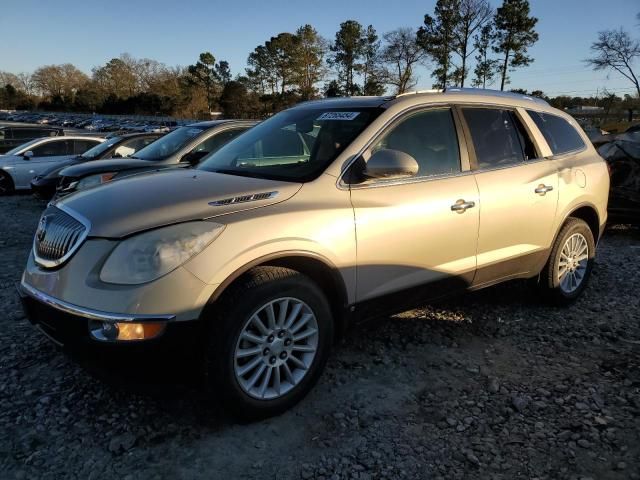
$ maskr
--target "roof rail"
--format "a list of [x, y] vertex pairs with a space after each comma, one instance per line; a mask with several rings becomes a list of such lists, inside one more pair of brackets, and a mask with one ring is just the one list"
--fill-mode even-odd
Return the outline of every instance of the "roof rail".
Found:
[[421, 90], [409, 91], [399, 94], [395, 95], [395, 99], [396, 98], [404, 96], [419, 94], [438, 93], [442, 93], [445, 91], [441, 89], [429, 89], [427, 90]]
[[549, 105], [547, 101], [541, 98], [514, 92], [510, 92], [487, 89], [472, 88], [448, 87], [444, 89], [444, 93], [459, 93], [483, 95], [488, 95], [507, 98], [511, 98], [531, 101], [537, 103], [545, 105]]

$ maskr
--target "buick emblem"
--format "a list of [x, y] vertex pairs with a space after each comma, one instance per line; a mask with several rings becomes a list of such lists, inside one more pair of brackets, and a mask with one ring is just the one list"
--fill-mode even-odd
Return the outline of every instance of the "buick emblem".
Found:
[[43, 216], [40, 220], [38, 227], [36, 231], [36, 237], [39, 242], [43, 241], [46, 235], [46, 230], [49, 218], [48, 216]]

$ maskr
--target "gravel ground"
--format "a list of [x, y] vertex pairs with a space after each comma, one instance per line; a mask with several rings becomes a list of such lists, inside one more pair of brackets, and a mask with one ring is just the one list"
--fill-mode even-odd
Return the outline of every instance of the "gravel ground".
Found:
[[0, 305], [4, 305], [0, 345], [0, 478], [261, 478], [335, 478], [640, 479], [640, 231], [621, 227], [608, 231], [600, 246], [592, 280], [583, 297], [571, 308], [559, 309], [537, 304], [524, 284], [512, 283], [353, 328], [336, 349], [315, 391], [293, 410], [277, 418], [248, 425], [236, 425], [213, 403], [208, 402], [195, 382], [168, 368], [157, 375], [134, 365], [106, 376], [86, 365], [82, 367], [42, 338], [23, 317], [13, 285], [19, 278], [43, 204], [25, 195], [0, 199]]

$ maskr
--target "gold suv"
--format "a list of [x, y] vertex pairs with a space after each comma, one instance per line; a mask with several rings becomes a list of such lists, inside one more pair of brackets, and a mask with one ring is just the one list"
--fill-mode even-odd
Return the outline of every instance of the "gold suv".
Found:
[[314, 386], [325, 364], [334, 337], [354, 318], [393, 312], [454, 292], [477, 289], [515, 278], [532, 279], [547, 298], [562, 304], [576, 299], [584, 289], [593, 265], [596, 245], [605, 225], [609, 180], [607, 168], [574, 120], [541, 100], [520, 95], [478, 90], [450, 89], [443, 92], [420, 92], [396, 96], [331, 99], [305, 103], [280, 113], [249, 130], [206, 158], [198, 168], [138, 175], [72, 195], [49, 206], [41, 218], [20, 288], [29, 319], [57, 342], [70, 345], [167, 345], [180, 337], [192, 351], [203, 351], [210, 385], [236, 414], [252, 418], [276, 414], [295, 404]]

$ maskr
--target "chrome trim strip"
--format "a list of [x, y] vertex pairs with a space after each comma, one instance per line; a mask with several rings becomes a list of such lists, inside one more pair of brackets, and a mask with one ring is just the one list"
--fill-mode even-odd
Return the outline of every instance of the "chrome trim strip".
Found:
[[162, 321], [170, 321], [175, 320], [176, 315], [172, 314], [158, 314], [160, 315], [112, 313], [100, 311], [78, 306], [53, 297], [38, 290], [22, 281], [19, 286], [19, 293], [27, 295], [40, 302], [48, 306], [69, 314], [93, 320], [111, 322], [139, 322]]
[[85, 227], [83, 232], [75, 243], [75, 245], [62, 257], [56, 260], [51, 260], [43, 259], [38, 256], [36, 245], [36, 235], [34, 235], [32, 246], [32, 249], [35, 261], [39, 265], [46, 268], [54, 268], [64, 263], [77, 251], [84, 242], [90, 232], [91, 227], [91, 223], [88, 219], [62, 203], [58, 203], [53, 206], [64, 212], [79, 222]]

